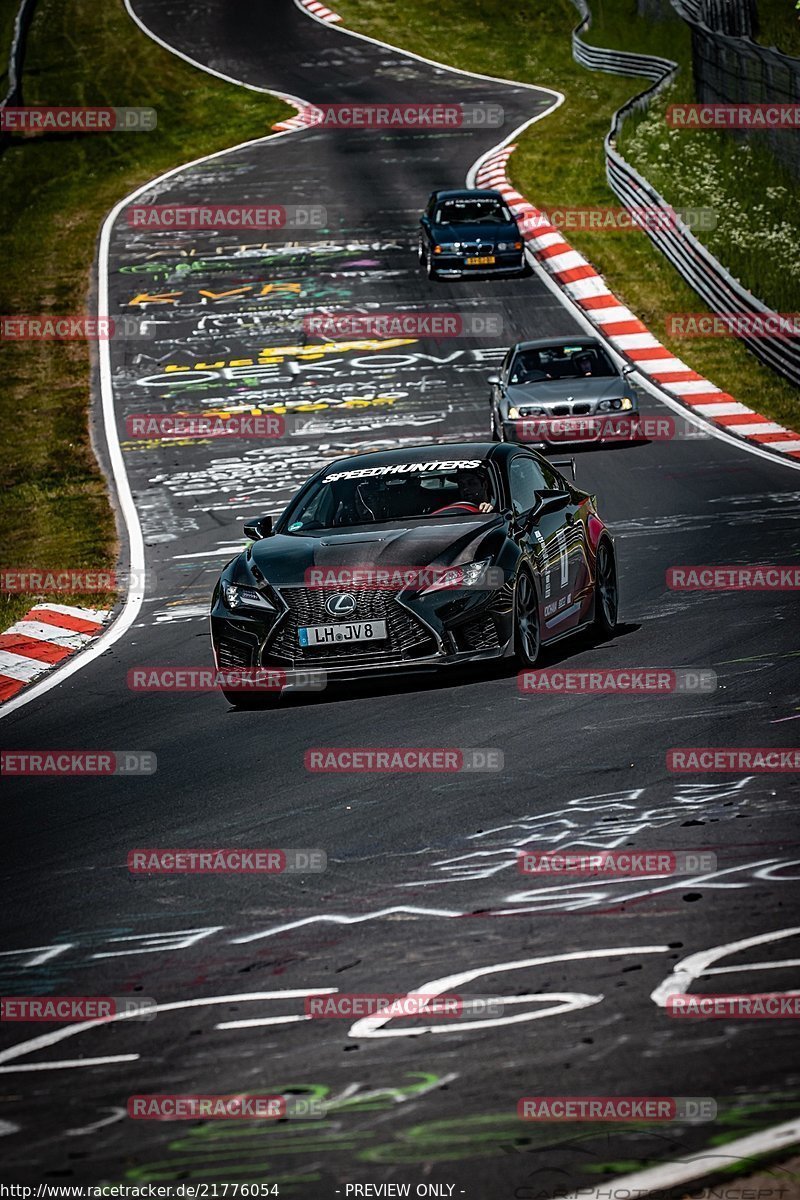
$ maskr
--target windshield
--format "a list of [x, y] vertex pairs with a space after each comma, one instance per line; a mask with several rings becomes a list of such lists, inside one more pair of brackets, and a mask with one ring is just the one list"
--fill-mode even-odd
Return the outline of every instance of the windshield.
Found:
[[612, 378], [617, 372], [608, 356], [601, 347], [560, 344], [520, 351], [515, 358], [510, 375], [510, 383], [514, 384], [553, 380], [594, 377]]
[[436, 224], [507, 224], [512, 220], [510, 212], [504, 205], [493, 199], [479, 199], [443, 201], [436, 214]]
[[291, 533], [379, 524], [396, 521], [450, 519], [497, 511], [499, 506], [490, 473], [481, 462], [472, 460], [463, 464], [415, 463], [333, 472], [319, 480], [311, 490], [287, 515], [286, 532]]

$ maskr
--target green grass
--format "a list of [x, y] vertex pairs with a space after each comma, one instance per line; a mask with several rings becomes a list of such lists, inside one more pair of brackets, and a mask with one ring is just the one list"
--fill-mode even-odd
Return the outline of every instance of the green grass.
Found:
[[[158, 128], [150, 133], [84, 134], [60, 138], [17, 138], [0, 158], [0, 250], [5, 264], [0, 286], [0, 313], [86, 313], [95, 245], [105, 213], [138, 185], [182, 162], [269, 133], [274, 122], [294, 112], [275, 98], [246, 91], [203, 74], [156, 45], [133, 24], [119, 0], [40, 0], [29, 36], [23, 79], [26, 104], [152, 106], [158, 110]], [[6, 343], [4, 384], [0, 406], [5, 436], [0, 449], [3, 500], [0, 530], [4, 566], [112, 568], [117, 552], [115, 528], [105, 482], [90, 447], [87, 418], [90, 370], [89, 346], [84, 343]], [[23, 614], [37, 597], [0, 596], [0, 629]], [[114, 598], [94, 596], [52, 596], [60, 602], [103, 606]]]
[[709, 208], [716, 214], [716, 228], [698, 233], [698, 237], [743, 285], [778, 313], [797, 311], [800, 306], [800, 206], [794, 202], [799, 185], [757, 139], [737, 140], [719, 131], [671, 129], [666, 122], [666, 106], [688, 99], [680, 80], [655, 101], [645, 119], [624, 129], [620, 148], [626, 157], [676, 209], [683, 206]]
[[[694, 101], [689, 27], [676, 16], [666, 21], [647, 23], [635, 20], [635, 4], [621, 0], [592, 0], [593, 26], [584, 39], [594, 44], [659, 55], [676, 61], [682, 68], [674, 83], [652, 103], [647, 113], [633, 115], [626, 120], [619, 148], [629, 160], [675, 208], [709, 208], [717, 214], [717, 228], [697, 231], [697, 236], [741, 283], [777, 312], [795, 311], [800, 304], [800, 208], [791, 201], [799, 184], [755, 138], [745, 142], [720, 132], [672, 129], [666, 124], [666, 109], [669, 104]], [[784, 29], [792, 26], [788, 0], [758, 0], [762, 21], [769, 15]], [[635, 21], [635, 44], [631, 43], [631, 22]]]
[[786, 55], [800, 58], [800, 9], [795, 0], [758, 0], [758, 11], [759, 27], [757, 41], [765, 46], [775, 46]]
[[[508, 165], [514, 186], [542, 209], [619, 205], [605, 180], [603, 143], [613, 112], [647, 83], [585, 70], [572, 61], [569, 32], [577, 22], [575, 8], [565, 0], [550, 5], [508, 4], [506, 0], [472, 0], [467, 8], [460, 0], [411, 0], [387, 10], [381, 0], [338, 0], [334, 6], [349, 27], [455, 66], [556, 88], [566, 94], [565, 104], [524, 133]], [[707, 311], [701, 301], [640, 230], [570, 230], [567, 239], [602, 272], [611, 288], [677, 356], [742, 402], [795, 429], [800, 423], [800, 402], [795, 388], [762, 365], [736, 340], [680, 338], [666, 334], [666, 314]], [[599, 45], [618, 45], [688, 62], [688, 36], [677, 18], [656, 25], [637, 20], [635, 0], [596, 0], [591, 40]]]

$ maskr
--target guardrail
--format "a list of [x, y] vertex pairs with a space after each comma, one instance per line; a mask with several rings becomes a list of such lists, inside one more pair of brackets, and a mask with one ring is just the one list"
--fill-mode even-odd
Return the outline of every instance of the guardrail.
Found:
[[[670, 214], [670, 221], [642, 225], [643, 231], [713, 311], [720, 314], [737, 313], [764, 320], [778, 320], [778, 315], [739, 283], [692, 233], [667, 202], [619, 152], [617, 144], [625, 119], [634, 112], [646, 109], [658, 93], [672, 81], [679, 71], [678, 64], [669, 59], [596, 47], [584, 42], [580, 36], [591, 26], [591, 13], [586, 0], [572, 0], [582, 19], [572, 33], [573, 59], [588, 69], [629, 76], [639, 76], [651, 80], [650, 84], [614, 113], [610, 129], [605, 139], [606, 175], [610, 187], [628, 209], [640, 210], [644, 207], [660, 207]], [[758, 359], [800, 387], [800, 346], [794, 338], [776, 336], [752, 336], [737, 334]]]
[[[763, 45], [753, 40], [755, 15], [748, 0], [671, 0], [672, 6], [687, 25], [691, 36], [692, 60], [696, 100], [701, 103], [795, 105], [800, 94], [800, 58], [789, 56], [774, 46]], [[741, 130], [730, 135], [743, 140], [755, 140], [768, 147], [777, 160], [796, 177], [800, 179], [800, 141], [794, 128], [767, 128], [756, 130]]]
[[22, 104], [22, 64], [24, 56], [26, 36], [33, 16], [36, 0], [20, 0], [15, 20], [8, 62], [8, 85], [5, 97], [0, 102], [0, 109], [9, 105]]

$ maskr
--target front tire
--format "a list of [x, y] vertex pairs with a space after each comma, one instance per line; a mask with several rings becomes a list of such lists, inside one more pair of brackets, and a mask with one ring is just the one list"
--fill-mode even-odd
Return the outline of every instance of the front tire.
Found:
[[538, 599], [533, 578], [527, 570], [522, 570], [519, 575], [514, 594], [514, 627], [515, 655], [519, 664], [525, 667], [534, 667], [538, 659], [541, 647], [541, 638]]
[[434, 280], [438, 279], [438, 274], [433, 264], [433, 258], [431, 250], [428, 249], [425, 260], [427, 277], [430, 280]]
[[493, 407], [491, 410], [491, 439], [495, 442], [501, 442], [503, 439], [498, 428], [497, 416]]
[[613, 635], [616, 629], [618, 617], [618, 581], [615, 554], [608, 538], [603, 538], [598, 547], [596, 563], [595, 592], [595, 612], [594, 625], [596, 634], [603, 639]]

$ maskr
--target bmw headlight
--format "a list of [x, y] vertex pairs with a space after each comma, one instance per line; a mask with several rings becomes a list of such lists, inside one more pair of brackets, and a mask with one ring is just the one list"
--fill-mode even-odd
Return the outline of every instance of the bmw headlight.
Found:
[[449, 568], [437, 575], [435, 581], [421, 591], [419, 595], [426, 595], [441, 590], [454, 590], [473, 587], [488, 583], [487, 577], [492, 566], [492, 559], [486, 559]]
[[520, 413], [518, 408], [514, 406], [511, 406], [508, 411], [508, 419], [512, 420], [516, 420], [520, 418]]
[[439, 243], [434, 248], [434, 253], [452, 253], [457, 249], [457, 245], [452, 243]]
[[632, 409], [633, 405], [631, 399], [627, 397], [623, 397], [610, 400], [604, 400], [599, 402], [597, 406], [597, 411], [620, 411]]
[[233, 610], [248, 608], [260, 608], [275, 613], [275, 608], [262, 593], [255, 588], [229, 582], [223, 582], [222, 587], [224, 597], [227, 607]]

